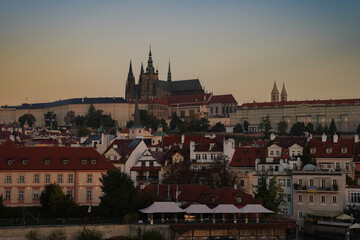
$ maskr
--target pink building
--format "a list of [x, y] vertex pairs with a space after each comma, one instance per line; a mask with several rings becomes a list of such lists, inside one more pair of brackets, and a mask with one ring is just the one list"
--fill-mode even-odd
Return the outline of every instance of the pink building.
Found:
[[73, 196], [75, 203], [82, 205], [97, 205], [100, 203], [101, 189], [101, 184], [100, 180], [102, 174], [105, 174], [108, 169], [115, 169], [114, 165], [92, 148], [52, 147], [29, 147], [19, 146], [10, 140], [0, 145], [0, 192], [3, 196], [5, 205], [10, 207], [23, 206], [33, 206], [40, 205], [40, 196], [46, 184], [55, 183], [59, 184], [64, 192]]

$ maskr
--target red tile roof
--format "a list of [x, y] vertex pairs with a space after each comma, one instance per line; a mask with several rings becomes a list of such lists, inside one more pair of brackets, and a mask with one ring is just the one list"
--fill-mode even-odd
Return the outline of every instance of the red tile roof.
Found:
[[237, 104], [237, 102], [233, 96], [232, 94], [228, 94], [226, 95], [213, 95], [210, 100], [210, 103], [230, 103]]
[[[102, 170], [115, 169], [114, 165], [113, 165], [93, 148], [73, 147], [24, 147], [18, 146], [10, 140], [9, 140], [1, 145], [0, 146], [0, 169], [3, 170]], [[8, 164], [8, 160], [16, 160], [10, 165]], [[23, 164], [23, 160], [28, 160], [28, 164]], [[64, 160], [69, 160], [68, 164], [64, 164]], [[87, 160], [86, 164], [82, 164], [82, 160]], [[96, 160], [95, 164], [91, 164], [91, 160]], [[50, 160], [49, 164], [45, 164], [46, 160]]]
[[[105, 150], [104, 154], [105, 154], [111, 149], [115, 150], [121, 157], [121, 159], [115, 162], [120, 163], [125, 163], [132, 152], [135, 148], [136, 147], [129, 147], [129, 144], [134, 140], [128, 139], [119, 139], [121, 140], [116, 140]], [[115, 145], [118, 147], [114, 148], [114, 146]]]
[[265, 148], [257, 147], [236, 147], [235, 150], [234, 154], [229, 166], [232, 167], [255, 167], [255, 160], [258, 159], [265, 159], [266, 150]]
[[[332, 139], [328, 139], [326, 142], [322, 142], [321, 139], [314, 139], [316, 140], [311, 140], [308, 144], [309, 148], [316, 148], [316, 152], [310, 156], [317, 158], [352, 158], [353, 156], [353, 140], [351, 139], [340, 139], [339, 138], [338, 143], [334, 143]], [[327, 153], [327, 152], [328, 147], [332, 149], [331, 153]], [[342, 153], [342, 149], [347, 149], [346, 153]]]
[[240, 106], [240, 108], [257, 108], [283, 106], [291, 106], [303, 104], [320, 105], [343, 105], [356, 104], [360, 104], [360, 99], [337, 99], [333, 100], [331, 99], [329, 100], [308, 100], [296, 101], [276, 102], [263, 102], [245, 103]]
[[285, 148], [287, 148], [292, 146], [295, 144], [296, 144], [304, 148], [307, 142], [307, 138], [305, 137], [293, 137], [283, 136], [279, 136], [274, 139], [275, 140], [269, 141], [269, 142], [267, 146], [271, 146], [271, 145], [275, 144], [280, 147]]
[[179, 106], [198, 105], [203, 105], [208, 103], [209, 99], [211, 96], [211, 94], [199, 94], [195, 95], [189, 95], [175, 96], [171, 96], [166, 98], [168, 101], [170, 106], [175, 106], [179, 105]]

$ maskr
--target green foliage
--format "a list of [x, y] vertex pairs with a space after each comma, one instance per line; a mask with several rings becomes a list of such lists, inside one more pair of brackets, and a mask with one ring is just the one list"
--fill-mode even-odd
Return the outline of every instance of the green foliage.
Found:
[[333, 135], [337, 132], [337, 128], [335, 123], [334, 120], [335, 119], [332, 119], [330, 124], [329, 131], [330, 134]]
[[32, 230], [28, 232], [25, 237], [28, 240], [66, 240], [66, 236], [64, 232], [60, 230], [57, 230], [52, 232], [47, 236], [43, 237], [37, 232], [38, 231]]
[[56, 129], [58, 127], [56, 119], [56, 115], [52, 110], [50, 113], [50, 111], [45, 114], [44, 113], [45, 126], [50, 127], [52, 127], [52, 129]]
[[163, 128], [164, 133], [165, 132], [168, 132], [169, 128], [165, 120], [163, 119], [161, 119], [160, 123]]
[[172, 118], [170, 122], [170, 127], [172, 130], [179, 129], [180, 127], [181, 121], [179, 117], [178, 117], [176, 113], [175, 112], [172, 116]]
[[100, 205], [100, 209], [101, 213], [105, 216], [112, 217], [122, 217], [127, 214], [133, 212], [135, 206], [134, 200], [136, 196], [137, 192], [131, 179], [126, 173], [123, 173], [116, 169], [117, 170], [108, 170], [107, 174], [103, 174], [100, 180], [103, 186], [101, 187], [104, 195], [100, 197], [101, 201]]
[[214, 132], [225, 132], [225, 125], [220, 122], [216, 123], [212, 128], [211, 131]]
[[45, 185], [45, 189], [41, 192], [40, 198], [41, 208], [43, 215], [51, 217], [64, 217], [71, 216], [75, 209], [76, 209], [76, 205], [70, 195], [65, 195], [62, 191], [61, 187], [57, 184], [53, 183], [55, 184], [51, 184]]
[[310, 122], [308, 122], [305, 128], [305, 132], [306, 131], [311, 134], [315, 133], [314, 132], [314, 125]]
[[78, 130], [78, 137], [82, 137], [89, 136], [90, 134], [90, 130], [88, 128], [84, 127], [80, 127]]
[[86, 121], [86, 117], [85, 116], [81, 116], [80, 115], [76, 116], [74, 120], [75, 121], [75, 125], [78, 127], [82, 127], [85, 126]]
[[[137, 223], [139, 219], [139, 214], [135, 213], [128, 213], [130, 214], [126, 214], [124, 217], [124, 223], [126, 224]], [[138, 208], [141, 209], [143, 208]]]
[[131, 128], [133, 126], [134, 122], [133, 120], [129, 120], [126, 125], [127, 128]]
[[360, 135], [360, 124], [359, 124], [356, 131], [357, 134]]
[[351, 177], [346, 174], [346, 185], [357, 185], [356, 182], [357, 181], [351, 178]]
[[35, 125], [36, 119], [32, 114], [25, 114], [21, 116], [21, 118], [20, 116], [18, 120], [21, 126], [22, 126], [25, 124], [26, 120], [30, 127], [33, 127], [34, 123]]
[[190, 184], [193, 176], [194, 175], [193, 171], [191, 171], [189, 162], [179, 162], [181, 163], [173, 164], [169, 167], [169, 171], [167, 172], [163, 175], [163, 183], [168, 184]]
[[302, 156], [300, 156], [301, 161], [302, 165], [302, 167], [306, 165], [307, 164], [312, 164], [316, 166], [316, 162], [314, 158], [312, 156], [311, 158], [310, 149], [308, 146], [306, 146], [303, 148], [303, 152]]
[[29, 240], [41, 240], [41, 238], [39, 234], [34, 230], [32, 230], [28, 232], [25, 236], [26, 239]]
[[148, 191], [142, 191], [140, 195], [137, 200], [137, 207], [136, 207], [138, 210], [143, 209], [149, 206], [153, 203], [157, 201], [162, 201], [166, 200], [164, 199], [154, 191], [150, 190], [146, 190]]
[[1, 193], [0, 198], [0, 217], [2, 217], [2, 213], [5, 208], [3, 195]]
[[320, 135], [324, 132], [324, 128], [323, 128], [321, 123], [317, 125], [315, 132], [316, 134], [320, 134]]
[[271, 124], [269, 117], [269, 116], [264, 117], [266, 118], [263, 118], [262, 124], [261, 122], [259, 126], [264, 132], [264, 136], [265, 138], [269, 138], [270, 134], [270, 130], [272, 129]]
[[255, 192], [255, 198], [262, 201], [264, 207], [269, 209], [275, 212], [276, 213], [282, 213], [281, 206], [287, 203], [285, 199], [286, 195], [282, 187], [277, 181], [277, 177], [273, 176], [269, 181], [269, 183], [267, 183], [267, 176], [263, 175], [262, 175], [259, 182], [257, 186], [255, 186], [256, 191]]
[[73, 126], [75, 123], [75, 112], [71, 110], [69, 111], [68, 111], [64, 118], [64, 121], [67, 126]]
[[102, 240], [103, 238], [103, 233], [94, 229], [87, 229], [84, 227], [82, 231], [75, 237], [75, 240]]
[[350, 216], [353, 215], [354, 219], [360, 219], [360, 206], [352, 205], [348, 206], [344, 211], [344, 213], [350, 215]]
[[248, 132], [249, 129], [248, 128], [250, 124], [249, 123], [246, 119], [243, 124], [244, 132]]
[[292, 136], [304, 136], [305, 128], [305, 124], [302, 122], [297, 122], [291, 127], [290, 134]]
[[287, 122], [283, 120], [283, 121], [278, 122], [277, 127], [278, 133], [279, 131], [279, 135], [283, 135], [282, 136], [287, 134], [288, 123]]
[[242, 133], [243, 131], [243, 126], [239, 123], [233, 128], [233, 132], [236, 133]]

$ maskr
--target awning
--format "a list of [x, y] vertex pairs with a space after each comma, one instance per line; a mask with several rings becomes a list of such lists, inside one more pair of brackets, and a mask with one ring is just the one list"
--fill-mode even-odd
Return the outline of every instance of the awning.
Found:
[[240, 209], [235, 206], [232, 204], [219, 204], [218, 206], [211, 210], [215, 211], [213, 212], [215, 213], [240, 213]]
[[242, 213], [274, 213], [274, 212], [268, 209], [267, 209], [261, 205], [259, 204], [247, 204], [247, 205], [241, 208], [240, 211]]
[[337, 220], [351, 220], [352, 219], [351, 216], [350, 216], [346, 214], [342, 214], [336, 217]]
[[178, 206], [175, 202], [154, 202], [152, 205], [144, 209], [141, 209], [140, 212], [145, 213], [177, 213], [186, 212]]
[[360, 229], [360, 224], [356, 223], [352, 225], [351, 224], [350, 229]]
[[335, 217], [340, 215], [341, 213], [341, 211], [339, 210], [329, 210], [321, 209], [317, 210], [313, 209], [315, 210], [311, 210], [306, 214], [310, 216], [327, 217]]
[[186, 213], [193, 214], [206, 213], [204, 214], [209, 213], [213, 213], [215, 212], [206, 205], [204, 204], [193, 204], [191, 205], [185, 209]]

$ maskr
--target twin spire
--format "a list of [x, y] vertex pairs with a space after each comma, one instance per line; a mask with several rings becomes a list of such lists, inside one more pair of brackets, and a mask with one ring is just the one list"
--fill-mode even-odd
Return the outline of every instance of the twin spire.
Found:
[[[285, 87], [285, 83], [283, 83], [282, 91], [281, 92], [281, 96], [280, 96], [279, 92], [277, 88], [276, 82], [275, 80], [274, 84], [271, 94], [271, 102], [279, 102], [281, 100], [281, 102], [286, 102], [287, 100], [287, 93]], [[279, 97], [280, 97], [282, 98], [280, 100]]]

